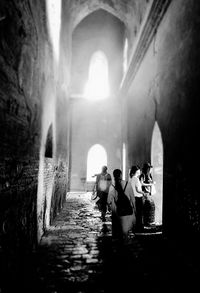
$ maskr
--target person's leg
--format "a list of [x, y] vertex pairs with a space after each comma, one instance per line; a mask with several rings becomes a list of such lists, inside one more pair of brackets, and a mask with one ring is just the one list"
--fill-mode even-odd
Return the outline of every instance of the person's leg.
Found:
[[142, 197], [137, 197], [135, 198], [136, 202], [136, 230], [137, 232], [141, 232], [143, 229], [143, 201]]
[[120, 240], [122, 237], [121, 225], [120, 220], [116, 213], [113, 213], [112, 211], [112, 217], [111, 215], [112, 221], [112, 235], [113, 239]]
[[102, 192], [102, 202], [101, 211], [101, 215], [102, 221], [106, 221], [107, 204], [107, 198], [108, 194], [104, 192], [103, 194]]
[[129, 215], [121, 217], [120, 218], [121, 227], [122, 233], [122, 240], [123, 244], [127, 244], [128, 242], [129, 236], [129, 232], [133, 227], [133, 215]]
[[103, 203], [103, 196], [102, 191], [98, 190], [97, 193], [97, 197], [98, 195], [99, 199], [97, 203], [98, 208], [101, 214], [101, 220], [102, 218]]

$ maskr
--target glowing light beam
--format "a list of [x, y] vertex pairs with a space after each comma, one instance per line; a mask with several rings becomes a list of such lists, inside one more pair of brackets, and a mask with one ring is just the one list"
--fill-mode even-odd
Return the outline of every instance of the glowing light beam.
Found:
[[60, 36], [61, 18], [61, 7], [62, 1], [60, 0], [46, 0], [46, 4], [48, 20], [48, 24], [49, 32], [55, 57], [58, 62], [59, 56], [59, 48]]
[[108, 75], [108, 64], [107, 59], [104, 53], [100, 51], [96, 51], [93, 55], [90, 62], [89, 75], [88, 81], [86, 84], [84, 94], [85, 98], [92, 100], [95, 100], [104, 99], [108, 97], [110, 93]]

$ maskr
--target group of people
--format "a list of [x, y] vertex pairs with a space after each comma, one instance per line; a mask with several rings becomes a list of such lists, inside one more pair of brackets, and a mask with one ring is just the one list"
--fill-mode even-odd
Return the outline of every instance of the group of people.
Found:
[[[145, 202], [151, 196], [153, 187], [155, 183], [152, 177], [151, 171], [153, 167], [150, 163], [144, 163], [142, 171], [138, 165], [135, 165], [131, 167], [128, 181], [122, 180], [122, 171], [119, 169], [115, 169], [113, 172], [113, 182], [110, 174], [109, 174], [107, 170], [107, 166], [102, 166], [102, 172], [96, 175], [95, 189], [96, 195], [98, 198], [97, 205], [101, 213], [101, 217], [102, 221], [106, 221], [106, 214], [107, 210], [111, 212], [112, 222], [112, 234], [114, 238], [118, 238], [127, 239], [129, 231], [138, 232], [142, 232], [144, 228], [145, 220], [144, 210]], [[127, 213], [121, 214], [119, 212], [120, 197], [126, 196], [131, 207], [131, 211]]]

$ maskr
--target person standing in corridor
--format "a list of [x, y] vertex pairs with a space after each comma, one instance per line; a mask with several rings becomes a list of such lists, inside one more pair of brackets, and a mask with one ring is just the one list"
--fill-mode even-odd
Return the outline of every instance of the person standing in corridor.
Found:
[[140, 183], [139, 177], [141, 173], [140, 169], [141, 168], [137, 165], [134, 166], [133, 165], [130, 171], [130, 180], [133, 191], [134, 197], [135, 195], [136, 211], [136, 227], [135, 232], [142, 232], [144, 227], [143, 224], [143, 207], [144, 197], [144, 193], [142, 190], [141, 181]]
[[[124, 241], [122, 242], [126, 243], [128, 239], [128, 234], [133, 228], [135, 224], [135, 200], [132, 188], [130, 182], [122, 180], [122, 173], [120, 169], [115, 169], [113, 172], [114, 182], [111, 186], [109, 191], [108, 198], [108, 203], [109, 209], [112, 213], [112, 235], [114, 239], [118, 239]], [[123, 197], [126, 197], [127, 199], [125, 202], [129, 202], [128, 207], [126, 203], [126, 206], [120, 206], [123, 202], [119, 199]], [[120, 209], [122, 213], [122, 207], [124, 211], [123, 213], [124, 214], [120, 213]]]
[[96, 186], [97, 197], [99, 197], [99, 199], [97, 203], [97, 205], [101, 213], [101, 218], [104, 223], [106, 220], [107, 204], [107, 199], [110, 186], [112, 182], [111, 176], [107, 171], [107, 166], [103, 166], [100, 174], [97, 174], [96, 179], [95, 188]]
[[152, 197], [153, 193], [153, 188], [155, 189], [153, 178], [151, 173], [152, 171], [153, 166], [148, 162], [145, 162], [143, 166], [141, 175], [139, 177], [142, 187], [143, 192], [145, 193], [144, 210], [144, 218], [143, 218], [145, 227], [146, 226], [149, 226], [155, 223], [155, 205], [154, 201]]

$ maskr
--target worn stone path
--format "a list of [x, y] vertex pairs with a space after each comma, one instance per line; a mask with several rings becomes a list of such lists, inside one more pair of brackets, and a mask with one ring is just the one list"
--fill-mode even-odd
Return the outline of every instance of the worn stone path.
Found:
[[37, 286], [37, 292], [59, 293], [63, 292], [84, 293], [123, 292], [131, 292], [128, 288], [132, 288], [131, 293], [137, 288], [141, 292], [179, 292], [180, 288], [189, 286], [191, 289], [190, 278], [191, 273], [182, 259], [176, 255], [174, 251], [167, 246], [167, 242], [160, 233], [146, 233], [139, 235], [130, 234], [130, 239], [128, 245], [122, 246], [116, 241], [112, 240], [111, 229], [111, 221], [109, 213], [107, 216], [107, 222], [103, 223], [100, 219], [100, 214], [91, 200], [91, 194], [87, 194], [71, 193], [61, 214], [57, 216], [52, 226], [42, 239], [40, 249], [38, 253]]
[[193, 287], [197, 278], [194, 272], [185, 260], [182, 255], [178, 255], [173, 248], [168, 245], [167, 241], [160, 232], [152, 233], [149, 232], [136, 235], [130, 234], [129, 242], [125, 245], [121, 245], [111, 237], [111, 221], [109, 213], [106, 217], [107, 221], [104, 224], [100, 219], [100, 214], [91, 200], [91, 194], [71, 193], [68, 197], [65, 205], [61, 213], [59, 214], [50, 228], [43, 237], [38, 250], [25, 262], [25, 271], [19, 272], [18, 285], [21, 289], [20, 292], [33, 293], [31, 292], [56, 293], [85, 293], [140, 292], [152, 292], [156, 293], [165, 292], [169, 293], [174, 292], [182, 292], [183, 288], [189, 292], [194, 292]]

